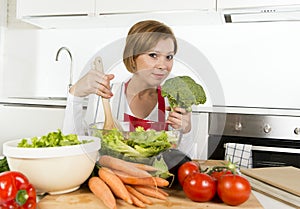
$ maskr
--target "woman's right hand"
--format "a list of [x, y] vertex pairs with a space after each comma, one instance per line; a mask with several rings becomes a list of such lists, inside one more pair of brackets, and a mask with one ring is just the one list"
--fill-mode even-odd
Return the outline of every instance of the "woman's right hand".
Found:
[[79, 80], [70, 88], [69, 92], [73, 95], [79, 97], [83, 97], [87, 96], [91, 94], [96, 94], [99, 96], [106, 98], [111, 98], [113, 95], [110, 89], [110, 81], [114, 78], [114, 74], [104, 74], [98, 70], [92, 69], [90, 71]]

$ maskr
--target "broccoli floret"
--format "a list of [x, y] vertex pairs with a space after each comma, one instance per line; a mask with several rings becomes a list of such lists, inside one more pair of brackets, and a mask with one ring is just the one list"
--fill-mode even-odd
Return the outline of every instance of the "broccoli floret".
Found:
[[165, 82], [162, 86], [162, 95], [163, 97], [167, 97], [171, 108], [179, 107], [184, 108], [188, 111], [192, 111], [192, 105], [196, 105], [203, 104], [206, 102], [206, 95], [201, 85], [196, 83], [191, 77], [187, 76], [176, 76], [178, 77], [171, 78], [165, 81]]

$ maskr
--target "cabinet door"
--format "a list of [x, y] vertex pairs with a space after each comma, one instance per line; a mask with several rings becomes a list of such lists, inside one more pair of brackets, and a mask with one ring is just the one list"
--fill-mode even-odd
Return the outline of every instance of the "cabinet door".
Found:
[[231, 9], [236, 8], [255, 7], [261, 7], [274, 6], [291, 5], [296, 4], [300, 4], [300, 1], [298, 0], [217, 0], [218, 9]]
[[94, 14], [95, 0], [62, 0], [64, 1], [58, 0], [17, 0], [17, 16], [18, 18], [31, 16], [42, 16], [65, 15], [83, 15]]
[[150, 1], [142, 0], [126, 0], [128, 1], [120, 0], [96, 0], [96, 14], [119, 13], [127, 13], [140, 12], [163, 11], [186, 10], [212, 10], [216, 9], [216, 0], [188, 0], [184, 1], [174, 0], [154, 0]]

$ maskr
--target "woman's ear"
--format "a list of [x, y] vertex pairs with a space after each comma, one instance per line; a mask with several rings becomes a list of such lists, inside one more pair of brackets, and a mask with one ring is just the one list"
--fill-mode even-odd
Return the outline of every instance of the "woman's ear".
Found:
[[132, 66], [131, 64], [132, 70], [132, 72], [135, 73], [137, 71], [136, 66], [136, 61], [134, 60], [132, 60]]

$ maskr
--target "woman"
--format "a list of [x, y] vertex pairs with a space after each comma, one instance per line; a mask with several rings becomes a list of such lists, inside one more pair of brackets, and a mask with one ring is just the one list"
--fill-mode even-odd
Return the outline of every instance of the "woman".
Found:
[[[167, 122], [173, 129], [182, 128], [183, 133], [188, 133], [191, 129], [191, 114], [185, 111], [185, 109], [177, 107], [172, 112], [169, 106], [166, 107], [164, 98], [161, 95], [160, 86], [170, 73], [173, 66], [173, 58], [177, 51], [177, 41], [171, 29], [164, 24], [153, 20], [147, 20], [136, 23], [129, 30], [123, 55], [123, 61], [128, 71], [132, 73], [131, 78], [120, 85], [114, 85], [111, 89], [111, 83], [114, 78], [114, 74], [104, 74], [94, 69], [91, 70], [70, 88], [65, 117], [63, 131], [65, 133], [71, 133], [84, 134], [82, 103], [83, 97], [94, 94], [111, 100], [113, 112], [119, 120], [144, 122], [145, 121]], [[165, 114], [166, 110], [170, 112], [166, 118]], [[86, 121], [87, 125], [94, 121]], [[112, 94], [114, 88], [118, 88]]]

